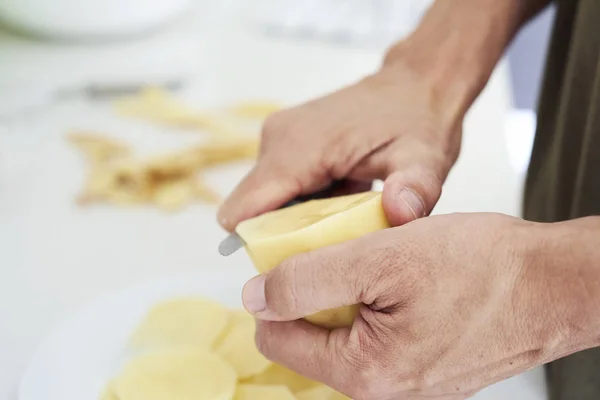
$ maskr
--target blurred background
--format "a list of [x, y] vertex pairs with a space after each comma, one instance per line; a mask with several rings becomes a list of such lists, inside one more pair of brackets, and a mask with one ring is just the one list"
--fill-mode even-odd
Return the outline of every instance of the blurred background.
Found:
[[[37, 345], [56, 325], [86, 303], [139, 282], [163, 278], [203, 268], [222, 268], [227, 273], [246, 273], [252, 266], [242, 254], [226, 262], [217, 255], [216, 247], [224, 235], [215, 222], [215, 205], [200, 201], [169, 214], [152, 207], [116, 207], [106, 204], [82, 207], [76, 201], [91, 167], [66, 137], [73, 130], [98, 133], [127, 143], [142, 155], [190, 147], [202, 139], [202, 130], [124, 116], [115, 111], [115, 101], [142, 88], [157, 87], [197, 112], [221, 110], [241, 102], [268, 102], [288, 107], [354, 82], [377, 68], [387, 47], [411, 32], [433, 0], [302, 0], [220, 0], [0, 0], [0, 399], [16, 400], [18, 381]], [[462, 156], [449, 179], [436, 213], [463, 211], [492, 211], [519, 215], [522, 183], [535, 127], [535, 106], [553, 11], [548, 10], [521, 33], [499, 65], [487, 87], [467, 116]], [[534, 398], [527, 395], [542, 391], [540, 371], [502, 384], [482, 394], [480, 398]], [[224, 197], [252, 164], [242, 160], [206, 171], [205, 183]], [[258, 133], [260, 123], [242, 128]]]

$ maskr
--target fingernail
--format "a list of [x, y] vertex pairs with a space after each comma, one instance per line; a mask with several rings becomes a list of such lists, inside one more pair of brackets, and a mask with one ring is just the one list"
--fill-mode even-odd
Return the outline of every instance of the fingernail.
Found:
[[253, 278], [247, 282], [243, 289], [242, 298], [244, 306], [250, 313], [254, 314], [266, 310], [265, 285], [265, 275], [261, 274]]
[[227, 217], [224, 215], [223, 208], [221, 207], [218, 212], [217, 215], [217, 220], [221, 226], [227, 228], [228, 226], [229, 221]]
[[424, 206], [422, 201], [418, 195], [411, 190], [406, 188], [401, 190], [399, 195], [401, 200], [406, 204], [414, 216], [415, 219], [422, 217], [424, 214]]

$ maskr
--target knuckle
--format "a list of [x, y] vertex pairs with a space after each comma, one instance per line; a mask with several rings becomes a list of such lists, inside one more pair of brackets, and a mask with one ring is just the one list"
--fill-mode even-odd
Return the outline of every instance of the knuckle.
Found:
[[270, 350], [269, 341], [264, 333], [264, 331], [257, 329], [255, 336], [255, 342], [256, 346], [260, 353], [264, 355], [266, 358], [270, 359], [269, 354], [270, 354]]
[[275, 353], [273, 345], [275, 342], [269, 333], [269, 329], [263, 325], [265, 323], [260, 323], [257, 327], [255, 335], [255, 343], [258, 350], [264, 356], [269, 360], [273, 360]]
[[[359, 269], [362, 273], [356, 279], [357, 286], [359, 285], [361, 290], [360, 297], [361, 302], [367, 305], [371, 308], [378, 306], [386, 307], [398, 296], [397, 292], [399, 275], [397, 270], [398, 268], [398, 259], [402, 259], [403, 253], [407, 251], [404, 247], [399, 247], [392, 242], [385, 240], [375, 246], [368, 254], [364, 254], [358, 261]], [[379, 304], [383, 301], [387, 304]]]
[[299, 271], [299, 256], [288, 259], [282, 266], [282, 278], [286, 283], [285, 287], [287, 296], [287, 305], [290, 312], [295, 312], [298, 308], [300, 293]]
[[298, 308], [300, 284], [298, 280], [298, 269], [299, 265], [298, 257], [292, 257], [284, 261], [267, 276], [267, 282], [265, 288], [265, 294], [268, 306], [279, 312], [287, 314], [294, 314]]

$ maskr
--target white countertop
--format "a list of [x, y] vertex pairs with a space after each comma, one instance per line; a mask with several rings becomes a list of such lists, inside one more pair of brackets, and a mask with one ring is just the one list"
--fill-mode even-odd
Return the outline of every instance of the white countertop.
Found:
[[[140, 122], [120, 119], [105, 105], [72, 100], [39, 110], [27, 118], [0, 126], [0, 400], [14, 400], [16, 383], [36, 345], [54, 326], [83, 305], [108, 293], [140, 282], [203, 268], [224, 268], [224, 276], [252, 268], [242, 253], [225, 262], [215, 250], [223, 234], [216, 224], [212, 207], [199, 205], [170, 216], [151, 209], [124, 210], [101, 206], [85, 209], [75, 207], [74, 200], [86, 170], [80, 156], [65, 142], [64, 135], [71, 128], [86, 128], [119, 135], [125, 140], [148, 150], [195, 141], [195, 133], [176, 134]], [[216, 106], [243, 99], [268, 98], [292, 104], [329, 91], [348, 83], [376, 69], [382, 51], [269, 38], [254, 31], [244, 22], [245, 10], [238, 4], [234, 14], [222, 14], [234, 3], [224, 2], [223, 10], [213, 14], [201, 13], [190, 15], [168, 31], [138, 41], [87, 48], [81, 45], [40, 44], [0, 35], [0, 54], [11, 55], [0, 63], [0, 83], [32, 80], [58, 82], [83, 79], [90, 76], [105, 78], [122, 77], [122, 73], [173, 75], [197, 71], [184, 96], [200, 106]], [[504, 139], [505, 116], [510, 106], [507, 69], [503, 62], [467, 119], [462, 157], [449, 179], [436, 212], [471, 211], [491, 211], [519, 214], [521, 178], [511, 169]], [[480, 399], [521, 398], [541, 399], [541, 379], [539, 371], [505, 382], [482, 393]], [[217, 171], [208, 178], [225, 193], [232, 188], [248, 167], [243, 165]]]

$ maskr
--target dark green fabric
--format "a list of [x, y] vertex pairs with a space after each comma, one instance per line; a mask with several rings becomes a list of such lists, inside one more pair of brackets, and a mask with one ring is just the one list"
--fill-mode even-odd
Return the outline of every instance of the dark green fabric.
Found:
[[[538, 126], [525, 191], [524, 218], [541, 222], [554, 222], [592, 215], [600, 215], [600, 0], [564, 0], [557, 3], [557, 15], [550, 47], [538, 112]], [[592, 349], [555, 361], [547, 366], [547, 380], [551, 400], [600, 400], [600, 349]]]

